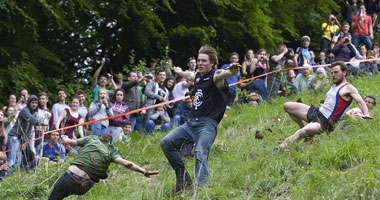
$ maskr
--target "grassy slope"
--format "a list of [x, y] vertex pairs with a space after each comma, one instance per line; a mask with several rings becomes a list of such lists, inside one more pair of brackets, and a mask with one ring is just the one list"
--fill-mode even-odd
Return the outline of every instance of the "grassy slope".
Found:
[[[210, 168], [210, 177], [206, 188], [197, 194], [199, 199], [344, 199], [380, 199], [380, 173], [379, 166], [380, 162], [379, 133], [379, 112], [377, 107], [371, 112], [375, 119], [369, 121], [350, 119], [343, 120], [333, 133], [319, 135], [315, 141], [300, 141], [277, 153], [272, 153], [272, 149], [277, 148], [277, 143], [296, 131], [297, 127], [283, 111], [282, 106], [285, 101], [294, 100], [301, 97], [304, 103], [318, 105], [320, 100], [324, 99], [324, 93], [320, 92], [284, 98], [279, 98], [271, 105], [264, 103], [259, 107], [254, 107], [243, 105], [237, 105], [227, 112], [228, 118], [224, 119], [219, 126], [218, 134], [210, 154], [209, 164]], [[157, 134], [153, 136], [142, 137], [136, 133], [133, 137], [133, 142], [129, 144], [121, 144], [117, 145], [126, 158], [150, 169], [158, 169], [161, 175], [148, 179], [139, 174], [112, 164], [109, 171], [109, 178], [97, 184], [85, 195], [79, 199], [164, 199], [166, 193], [175, 183], [174, 172], [169, 165], [159, 147], [159, 141], [165, 134]], [[17, 172], [12, 176], [0, 183], [0, 199], [28, 198], [46, 199], [56, 179], [69, 166], [67, 161], [62, 167], [40, 167], [36, 173]], [[351, 81], [359, 90], [362, 95], [373, 95], [379, 98], [377, 91], [380, 81], [380, 77], [373, 78], [360, 78]], [[185, 162], [190, 172], [194, 170], [194, 159], [190, 159]], [[255, 138], [255, 131], [259, 131], [265, 137], [261, 140]], [[191, 199], [196, 196], [188, 194], [175, 199]], [[78, 199], [75, 196], [67, 199]], [[357, 106], [355, 102], [351, 107]]]

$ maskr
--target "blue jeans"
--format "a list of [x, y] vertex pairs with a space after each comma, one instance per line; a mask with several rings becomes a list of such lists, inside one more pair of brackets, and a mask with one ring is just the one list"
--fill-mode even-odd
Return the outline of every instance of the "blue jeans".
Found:
[[358, 49], [361, 42], [363, 42], [365, 45], [367, 49], [367, 50], [372, 49], [372, 45], [371, 40], [368, 35], [355, 35], [353, 38], [353, 42], [354, 46]]
[[179, 126], [181, 121], [181, 117], [178, 115], [174, 115], [172, 123], [172, 128], [175, 128]]
[[[17, 148], [7, 153], [7, 160], [9, 168], [17, 168], [21, 166], [21, 157], [22, 157], [21, 153], [21, 149], [19, 148]], [[18, 146], [20, 145], [20, 142], [16, 136], [11, 136], [13, 137], [8, 137], [7, 146], [7, 148], [8, 150]]]
[[267, 89], [265, 85], [265, 83], [263, 79], [257, 78], [259, 79], [255, 79], [249, 86], [249, 90], [257, 90], [259, 94], [260, 94], [263, 99], [266, 99], [267, 97]]
[[67, 170], [57, 181], [54, 185], [53, 191], [51, 193], [49, 197], [49, 200], [60, 200], [66, 197], [74, 194], [77, 195], [82, 195], [86, 193], [94, 185], [94, 181], [90, 180], [83, 181], [82, 183], [77, 182], [73, 177], [73, 176], [79, 180], [83, 180], [84, 179], [80, 177]]
[[[155, 129], [155, 124], [153, 120], [149, 120], [146, 122], [146, 126], [145, 128], [148, 133], [153, 133], [153, 132]], [[161, 125], [160, 131], [163, 132], [167, 131], [170, 127], [169, 123], [165, 123]]]
[[179, 154], [178, 149], [180, 149], [182, 145], [189, 142], [193, 142], [196, 144], [195, 149], [195, 177], [196, 183], [200, 186], [204, 185], [207, 181], [209, 173], [208, 162], [208, 157], [213, 143], [216, 136], [217, 128], [218, 123], [214, 120], [209, 118], [195, 118], [190, 120], [181, 126], [173, 130], [161, 140], [160, 144], [163, 151], [170, 164], [175, 171], [176, 175], [176, 184], [180, 184], [184, 183], [187, 172], [184, 163]]
[[96, 122], [92, 124], [92, 133], [93, 135], [97, 135], [97, 136], [101, 134], [101, 133], [105, 133], [109, 131], [108, 130], [107, 127], [106, 127], [99, 122]]
[[143, 125], [142, 120], [140, 114], [135, 113], [131, 114], [130, 115], [129, 121], [130, 121], [132, 125], [132, 130], [136, 130], [141, 133], [143, 130]]

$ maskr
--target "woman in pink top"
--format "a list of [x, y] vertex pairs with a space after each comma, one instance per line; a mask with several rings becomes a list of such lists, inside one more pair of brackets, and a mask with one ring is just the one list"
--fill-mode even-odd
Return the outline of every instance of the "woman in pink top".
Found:
[[[70, 126], [79, 124], [84, 122], [84, 119], [80, 116], [78, 112], [79, 104], [79, 97], [77, 96], [73, 96], [72, 99], [71, 103], [69, 108], [64, 109], [60, 114], [57, 121], [56, 125], [56, 129], [57, 129]], [[64, 130], [64, 135], [66, 135], [71, 139], [76, 139], [76, 137], [74, 133], [74, 129], [72, 128], [73, 129], [68, 129]], [[84, 135], [83, 132], [83, 127], [79, 125], [78, 130], [79, 136], [81, 139]]]

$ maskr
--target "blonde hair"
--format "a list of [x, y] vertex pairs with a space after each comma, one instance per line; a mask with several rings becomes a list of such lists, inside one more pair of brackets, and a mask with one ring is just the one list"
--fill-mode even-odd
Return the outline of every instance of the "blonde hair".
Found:
[[99, 89], [98, 93], [97, 97], [98, 95], [98, 100], [100, 100], [99, 93], [100, 95], [100, 91], [104, 91], [106, 95], [106, 98], [109, 99], [107, 90], [105, 89]]
[[319, 67], [316, 71], [316, 75], [317, 74], [320, 72], [323, 74], [324, 78], [327, 78], [327, 74], [324, 68], [323, 67]]

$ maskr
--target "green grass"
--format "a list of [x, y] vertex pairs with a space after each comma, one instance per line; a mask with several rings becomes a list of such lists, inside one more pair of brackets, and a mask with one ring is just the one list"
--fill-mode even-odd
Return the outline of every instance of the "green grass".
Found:
[[[218, 128], [218, 134], [210, 154], [209, 162], [210, 174], [207, 187], [200, 191], [195, 195], [187, 194], [173, 199], [330, 199], [380, 199], [380, 157], [379, 108], [375, 107], [371, 114], [374, 120], [344, 119], [329, 136], [325, 133], [318, 135], [315, 141], [303, 140], [294, 143], [284, 150], [277, 152], [271, 151], [284, 139], [295, 132], [298, 128], [283, 110], [282, 106], [284, 102], [302, 98], [304, 103], [318, 105], [320, 101], [325, 98], [324, 92], [307, 94], [303, 93], [296, 96], [277, 98], [272, 105], [264, 103], [257, 107], [245, 105], [234, 105], [232, 109], [227, 112], [228, 117], [221, 122]], [[133, 135], [131, 144], [117, 144], [125, 158], [152, 170], [159, 170], [160, 174], [149, 179], [137, 173], [114, 164], [109, 169], [109, 178], [98, 183], [85, 195], [80, 197], [74, 196], [67, 199], [166, 199], [166, 193], [175, 185], [175, 175], [164, 156], [159, 145], [160, 139], [167, 133], [158, 133], [152, 136]], [[42, 166], [34, 173], [17, 172], [0, 183], [0, 199], [47, 199], [55, 180], [67, 169], [71, 158], [60, 167], [50, 166]], [[349, 81], [357, 87], [362, 96], [373, 95], [379, 99], [377, 92], [380, 84], [380, 77], [364, 77]], [[187, 167], [193, 177], [194, 163], [194, 158], [185, 160]], [[263, 139], [255, 139], [256, 130], [263, 135]], [[357, 107], [355, 102], [350, 108]]]

